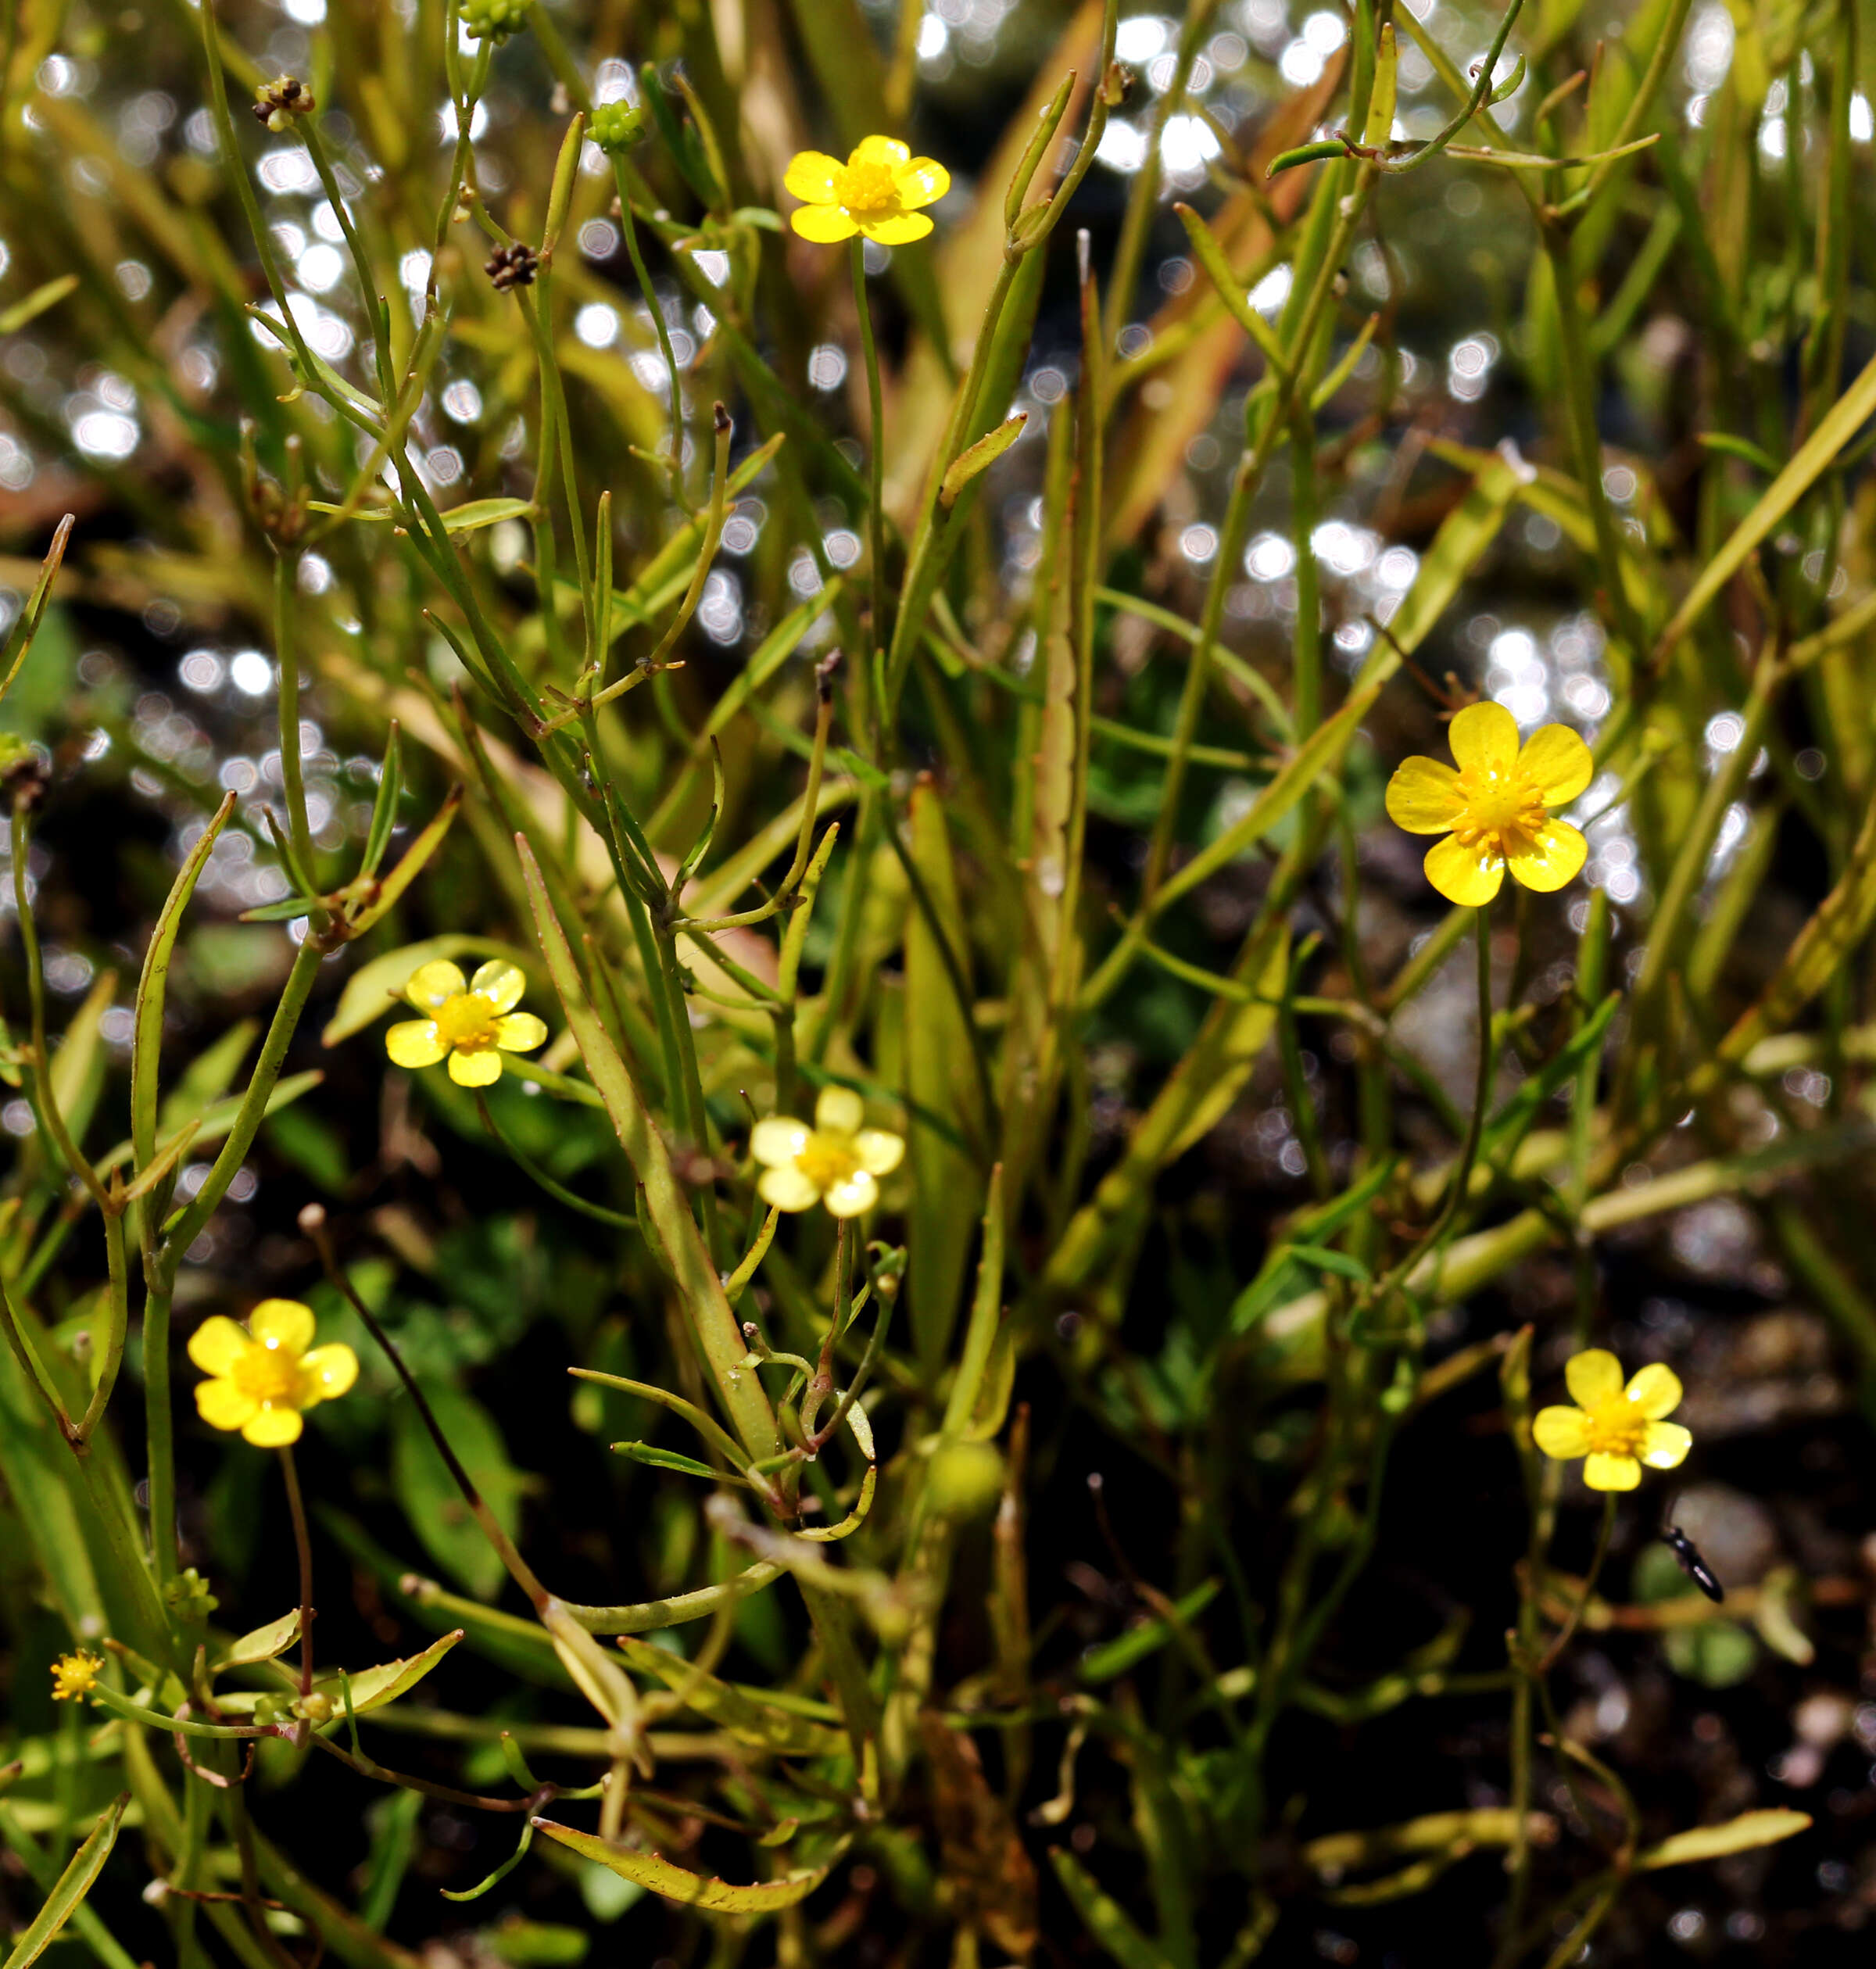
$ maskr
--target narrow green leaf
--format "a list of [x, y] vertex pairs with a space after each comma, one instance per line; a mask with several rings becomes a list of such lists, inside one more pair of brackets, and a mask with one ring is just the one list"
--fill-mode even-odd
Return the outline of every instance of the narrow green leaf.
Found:
[[299, 1638], [300, 1613], [297, 1608], [274, 1621], [240, 1637], [209, 1662], [212, 1672], [218, 1673], [235, 1666], [250, 1666], [274, 1659], [289, 1649]]
[[0, 314], [0, 335], [13, 335], [67, 297], [80, 285], [80, 275], [71, 272], [45, 282]]
[[120, 1793], [74, 1855], [36, 1917], [23, 1931], [6, 1960], [3, 1969], [27, 1969], [46, 1949], [83, 1902], [114, 1847], [131, 1794]]
[[984, 471], [1015, 442], [1026, 425], [1028, 413], [1019, 412], [972, 444], [951, 463], [940, 484], [940, 498], [943, 507], [951, 507], [967, 484]]
[[707, 1481], [718, 1482], [723, 1480], [722, 1473], [697, 1459], [638, 1441], [616, 1442], [610, 1445], [614, 1452], [643, 1464], [694, 1477]]
[[1876, 410], [1876, 359], [1872, 359], [1705, 567], [1687, 596], [1656, 641], [1652, 659], [1658, 666], [1681, 642], [1699, 617]]
[[1691, 1829], [1673, 1835], [1637, 1854], [1632, 1864], [1637, 1871], [1649, 1871], [1713, 1860], [1774, 1844], [1808, 1830], [1814, 1822], [1810, 1813], [1785, 1808], [1767, 1808], [1745, 1812], [1719, 1824]]
[[657, 1855], [625, 1849], [549, 1820], [538, 1817], [530, 1821], [533, 1827], [575, 1853], [675, 1903], [727, 1914], [769, 1914], [800, 1903], [826, 1878], [839, 1853], [817, 1867], [792, 1871], [779, 1879], [743, 1886], [699, 1875], [678, 1867]]

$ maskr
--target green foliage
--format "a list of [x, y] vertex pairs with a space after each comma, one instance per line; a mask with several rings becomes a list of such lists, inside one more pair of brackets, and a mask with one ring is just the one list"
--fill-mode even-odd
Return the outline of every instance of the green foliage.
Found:
[[[0, 40], [0, 782], [10, 818], [0, 999], [0, 1806], [9, 1958], [408, 1969], [442, 1949], [528, 1969], [598, 1959], [804, 1964], [1087, 1955], [1166, 1969], [1369, 1948], [1513, 1967], [1646, 1947], [1667, 1917], [1647, 1877], [1808, 1835], [1805, 1813], [1749, 1805], [1756, 1760], [1710, 1747], [1733, 1702], [1836, 1699], [1862, 1587], [1775, 1563], [1716, 1606], [1652, 1538], [1662, 1477], [1588, 1528], [1578, 1480], [1539, 1448], [1564, 1359], [1593, 1343], [1682, 1366], [1696, 1445], [1799, 1521], [1806, 1484], [1837, 1487], [1791, 1555], [1835, 1566], [1876, 1388], [1868, 1083], [1876, 891], [1876, 371], [1851, 359], [1870, 315], [1867, 27], [1856, 8], [1370, 6], [1278, 27], [1267, 7], [1024, 0], [989, 28], [906, 0], [610, 5], [162, 2], [133, 20], [80, 5], [9, 9]], [[1515, 878], [1490, 909], [1446, 909], [1386, 807], [1391, 774], [1481, 695], [1593, 747], [1584, 879], [1520, 887], [1549, 807], [1468, 759], [1459, 826]], [[914, 239], [885, 164], [841, 171], [850, 246], [798, 231], [789, 157], [885, 135], [950, 174]], [[1808, 1462], [1769, 1436], [1731, 1298], [1777, 1288], [1799, 1320]], [[263, 1299], [310, 1308], [317, 1343], [197, 1367]], [[1583, 1720], [1613, 1674], [1654, 1692], [1620, 1731]], [[55, 1702], [50, 1665], [83, 1649], [98, 1683]]]

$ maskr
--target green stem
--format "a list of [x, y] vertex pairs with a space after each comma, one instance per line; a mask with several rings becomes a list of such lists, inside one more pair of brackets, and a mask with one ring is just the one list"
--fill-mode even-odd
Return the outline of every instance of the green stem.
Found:
[[301, 1663], [299, 1686], [303, 1697], [311, 1692], [314, 1673], [314, 1655], [312, 1633], [314, 1611], [313, 1602], [313, 1562], [306, 1518], [292, 1445], [281, 1445], [280, 1455], [299, 1564]]
[[881, 380], [866, 282], [864, 242], [857, 234], [850, 242], [850, 265], [860, 339], [868, 382], [869, 414], [869, 548], [872, 619], [871, 641], [875, 652], [886, 647], [883, 475], [884, 432]]

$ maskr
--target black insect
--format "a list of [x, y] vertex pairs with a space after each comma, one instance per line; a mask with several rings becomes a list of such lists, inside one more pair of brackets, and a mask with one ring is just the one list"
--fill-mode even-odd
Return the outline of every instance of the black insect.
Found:
[[1725, 1590], [1706, 1563], [1693, 1541], [1677, 1527], [1670, 1523], [1663, 1525], [1661, 1536], [1683, 1570], [1709, 1599], [1717, 1603], [1723, 1601]]

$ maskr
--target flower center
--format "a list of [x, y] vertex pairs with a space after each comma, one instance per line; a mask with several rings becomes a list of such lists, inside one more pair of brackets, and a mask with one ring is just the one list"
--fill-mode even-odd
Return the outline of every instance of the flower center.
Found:
[[1587, 1411], [1588, 1452], [1639, 1459], [1649, 1427], [1648, 1418], [1624, 1396], [1620, 1396]]
[[1531, 783], [1527, 774], [1515, 767], [1505, 771], [1468, 767], [1461, 771], [1459, 788], [1465, 809], [1453, 832], [1463, 846], [1480, 845], [1501, 859], [1527, 843], [1549, 819], [1544, 797]]
[[495, 1046], [496, 1016], [488, 1001], [474, 993], [462, 993], [448, 998], [434, 1015], [439, 1038], [449, 1047], [467, 1050], [484, 1050]]
[[875, 214], [893, 210], [898, 202], [893, 173], [889, 166], [876, 162], [862, 162], [843, 166], [836, 176], [835, 188], [838, 205], [851, 213]]
[[852, 1137], [811, 1130], [804, 1145], [796, 1158], [796, 1166], [823, 1193], [850, 1180], [861, 1168], [858, 1157]]
[[273, 1341], [252, 1343], [234, 1366], [230, 1377], [242, 1394], [261, 1405], [293, 1403], [300, 1387], [300, 1359]]

